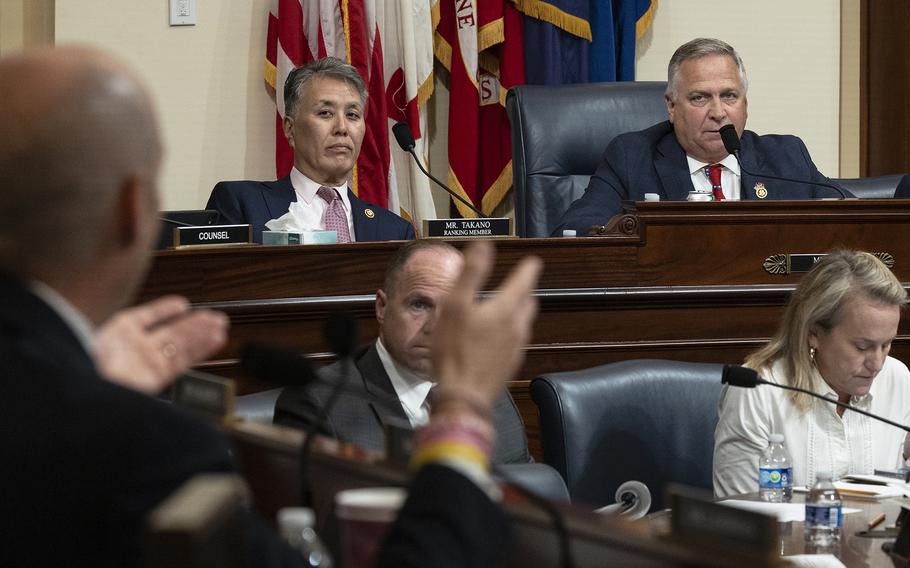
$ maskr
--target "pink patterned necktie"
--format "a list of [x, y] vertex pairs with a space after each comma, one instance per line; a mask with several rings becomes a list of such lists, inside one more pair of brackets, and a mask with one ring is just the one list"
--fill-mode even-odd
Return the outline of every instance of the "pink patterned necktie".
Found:
[[321, 186], [317, 191], [317, 195], [327, 203], [323, 218], [325, 230], [336, 231], [337, 239], [337, 243], [350, 243], [351, 239], [347, 217], [340, 197], [337, 191], [332, 188]]

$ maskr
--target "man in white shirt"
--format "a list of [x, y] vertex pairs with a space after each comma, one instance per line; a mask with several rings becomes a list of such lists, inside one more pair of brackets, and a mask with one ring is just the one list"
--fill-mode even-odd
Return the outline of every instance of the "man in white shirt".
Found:
[[[454, 285], [463, 263], [462, 255], [457, 249], [441, 241], [416, 241], [402, 246], [390, 262], [382, 288], [376, 294], [376, 315], [379, 326], [379, 338], [365, 350], [355, 355], [355, 368], [349, 377], [345, 366], [337, 363], [323, 370], [328, 385], [340, 380], [346, 380], [346, 390], [327, 416], [323, 432], [344, 441], [379, 450], [385, 447], [385, 426], [404, 425], [414, 429], [426, 423], [429, 415], [428, 393], [435, 383], [430, 348], [441, 302]], [[531, 461], [522, 420], [515, 404], [508, 392], [504, 390], [494, 406], [494, 418], [497, 434], [492, 457], [493, 463], [525, 463]], [[303, 428], [320, 415], [331, 387], [321, 384], [304, 388], [285, 388], [276, 405], [275, 422]]]
[[288, 177], [272, 182], [242, 181], [221, 181], [214, 187], [206, 208], [219, 211], [221, 223], [252, 224], [254, 241], [261, 242], [266, 222], [291, 213], [297, 226], [312, 230], [336, 230], [339, 242], [395, 240], [408, 240], [416, 238], [412, 226], [394, 213], [360, 199], [348, 187], [364, 138], [367, 91], [356, 68], [330, 56], [295, 69], [288, 75], [284, 88], [285, 116], [283, 122], [285, 135], [294, 153], [294, 166]]

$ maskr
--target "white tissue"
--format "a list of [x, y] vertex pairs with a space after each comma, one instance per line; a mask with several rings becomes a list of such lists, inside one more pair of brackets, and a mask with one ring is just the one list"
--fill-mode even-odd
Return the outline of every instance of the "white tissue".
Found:
[[290, 203], [289, 210], [287, 213], [276, 219], [272, 219], [265, 224], [269, 230], [274, 231], [301, 232], [313, 230], [315, 228], [305, 226], [300, 220], [304, 218], [303, 214], [302, 205], [296, 201]]

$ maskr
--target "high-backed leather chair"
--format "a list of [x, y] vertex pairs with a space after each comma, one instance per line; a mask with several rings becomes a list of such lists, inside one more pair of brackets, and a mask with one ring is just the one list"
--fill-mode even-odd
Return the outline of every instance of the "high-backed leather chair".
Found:
[[709, 490], [712, 486], [714, 431], [718, 419], [717, 408], [721, 385], [722, 365], [661, 360], [631, 360], [572, 372], [554, 373], [536, 378], [531, 384], [531, 396], [539, 408], [541, 437], [544, 460], [564, 476], [572, 502], [600, 507], [614, 502], [616, 489], [625, 481], [636, 480], [646, 484], [652, 495], [652, 511], [664, 508], [664, 489], [671, 481]]
[[545, 237], [550, 235], [571, 203], [583, 194], [589, 179], [594, 173], [608, 143], [619, 134], [644, 129], [668, 118], [664, 100], [665, 82], [617, 82], [545, 86], [531, 85], [515, 87], [509, 90], [506, 106], [511, 125], [513, 176], [516, 206], [516, 233], [524, 237]]
[[871, 198], [893, 198], [897, 187], [904, 174], [889, 175], [857, 178], [849, 178], [831, 179], [834, 183], [851, 192], [855, 197], [868, 199]]

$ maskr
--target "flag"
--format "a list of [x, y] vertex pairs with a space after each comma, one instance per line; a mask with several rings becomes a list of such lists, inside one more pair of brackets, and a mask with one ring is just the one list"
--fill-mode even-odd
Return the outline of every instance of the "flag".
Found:
[[592, 36], [589, 20], [595, 5], [610, 4], [602, 0], [517, 0], [519, 11], [526, 15], [524, 34], [526, 78], [528, 84], [558, 84], [579, 83], [588, 82], [589, 49]]
[[611, 2], [600, 2], [593, 0], [591, 19], [593, 41], [589, 53], [589, 77], [591, 82], [604, 81], [632, 81], [635, 77], [635, 51], [636, 43], [651, 25], [658, 0], [615, 0]]
[[[449, 181], [451, 188], [486, 213], [492, 212], [511, 188], [512, 175], [510, 129], [504, 106], [508, 87], [524, 83], [524, 69], [521, 15], [510, 0], [439, 0], [440, 17], [436, 32], [434, 49], [437, 58], [448, 71], [450, 96], [448, 137]], [[456, 201], [459, 212], [466, 217], [476, 217], [470, 209]]]
[[[276, 108], [276, 176], [286, 176], [293, 165], [293, 154], [285, 139], [281, 125], [284, 109], [282, 86], [292, 68], [330, 55], [348, 62], [357, 69], [367, 89], [368, 99], [364, 110], [365, 136], [351, 180], [352, 190], [361, 198], [400, 214], [417, 224], [423, 218], [436, 216], [427, 181], [413, 172], [406, 156], [391, 143], [391, 123], [407, 119], [415, 133], [418, 155], [426, 157], [426, 137], [420, 134], [426, 130], [425, 104], [432, 92], [432, 23], [430, 6], [427, 1], [413, 0], [274, 0], [269, 16], [265, 79], [274, 93]], [[389, 38], [389, 46], [384, 46], [384, 38]]]
[[344, 56], [344, 37], [340, 11], [337, 2], [330, 0], [307, 1], [303, 4], [298, 0], [273, 0], [269, 13], [264, 78], [276, 104], [276, 177], [281, 178], [287, 175], [293, 166], [293, 153], [285, 138], [282, 125], [284, 110], [283, 85], [290, 71], [297, 67], [328, 55]]
[[397, 122], [408, 122], [415, 139], [415, 154], [427, 165], [428, 155], [426, 103], [433, 93], [434, 84], [433, 69], [433, 37], [434, 21], [433, 10], [428, 0], [384, 0], [378, 18], [381, 23], [381, 35], [383, 39], [383, 54], [388, 140], [392, 151], [389, 208], [413, 223], [419, 232], [422, 220], [437, 217], [428, 178], [422, 174], [410, 155], [398, 148], [390, 128]]

